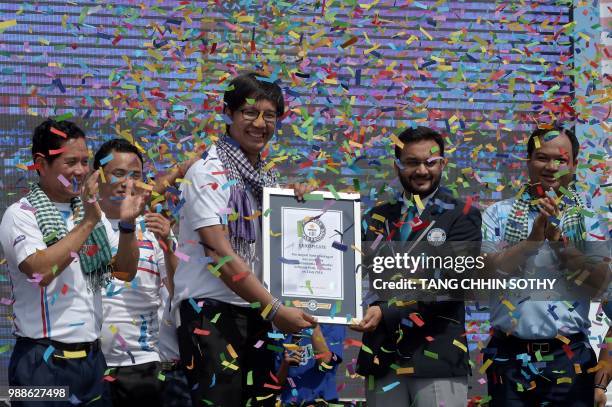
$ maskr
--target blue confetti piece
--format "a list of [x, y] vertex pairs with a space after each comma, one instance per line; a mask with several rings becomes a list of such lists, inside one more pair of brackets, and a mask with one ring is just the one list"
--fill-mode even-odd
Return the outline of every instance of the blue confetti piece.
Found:
[[282, 257], [278, 257], [278, 259], [281, 263], [286, 264], [295, 265], [299, 265], [300, 263], [300, 261], [296, 259], [289, 259]]
[[387, 385], [382, 388], [382, 391], [385, 392], [389, 391], [398, 386], [401, 383], [398, 381], [391, 383]]
[[51, 355], [52, 355], [55, 350], [55, 349], [52, 345], [48, 345], [50, 346], [45, 350], [43, 357], [44, 361], [48, 363], [48, 360]]
[[339, 242], [335, 241], [332, 243], [332, 247], [336, 249], [344, 252], [347, 251], [348, 247], [348, 246]]
[[216, 374], [213, 374], [210, 386], [208, 387], [210, 388], [214, 387], [216, 383]]
[[201, 311], [202, 310], [200, 306], [198, 306], [198, 305], [193, 298], [189, 298], [189, 302], [192, 306], [196, 312], [197, 313], [199, 314]]
[[113, 160], [113, 154], [111, 153], [105, 157], [100, 160], [100, 165], [103, 166], [107, 164], [108, 163]]

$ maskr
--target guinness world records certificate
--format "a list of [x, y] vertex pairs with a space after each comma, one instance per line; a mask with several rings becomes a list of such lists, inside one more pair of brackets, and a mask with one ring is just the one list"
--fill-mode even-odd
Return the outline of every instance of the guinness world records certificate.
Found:
[[322, 323], [350, 324], [352, 318], [362, 319], [361, 297], [362, 286], [360, 264], [360, 209], [359, 194], [335, 193], [321, 191], [309, 193], [304, 202], [297, 202], [292, 189], [265, 188], [263, 200], [263, 281], [271, 293], [285, 304], [300, 308], [314, 316]]

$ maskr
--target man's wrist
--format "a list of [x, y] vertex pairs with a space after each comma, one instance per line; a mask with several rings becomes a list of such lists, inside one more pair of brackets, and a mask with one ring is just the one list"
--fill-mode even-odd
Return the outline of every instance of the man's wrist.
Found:
[[601, 384], [594, 384], [594, 388], [597, 389], [604, 390], [602, 391], [607, 392], [607, 386], [605, 386]]
[[118, 226], [120, 233], [134, 233], [136, 228], [136, 224], [133, 222], [121, 220], [118, 225]]

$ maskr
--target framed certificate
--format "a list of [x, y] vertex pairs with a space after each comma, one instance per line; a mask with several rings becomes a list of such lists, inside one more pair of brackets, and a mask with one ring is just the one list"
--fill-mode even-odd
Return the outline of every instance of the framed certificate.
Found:
[[352, 318], [362, 319], [362, 288], [360, 247], [361, 243], [360, 195], [352, 193], [333, 193], [325, 191], [314, 192], [307, 195], [304, 202], [297, 202], [292, 189], [265, 188], [263, 199], [263, 280], [272, 295], [317, 317], [318, 321], [324, 323], [350, 324]]

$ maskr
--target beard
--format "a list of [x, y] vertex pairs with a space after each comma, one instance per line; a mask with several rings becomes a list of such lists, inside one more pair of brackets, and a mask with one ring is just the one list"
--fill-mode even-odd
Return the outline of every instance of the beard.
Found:
[[428, 178], [418, 178], [421, 179], [425, 179], [430, 180], [431, 186], [426, 190], [421, 190], [415, 189], [412, 185], [411, 180], [417, 177], [408, 177], [400, 176], [399, 178], [402, 185], [405, 191], [410, 194], [416, 194], [421, 197], [425, 197], [429, 195], [435, 191], [438, 187], [440, 183], [441, 179], [441, 174], [436, 177], [432, 176]]

